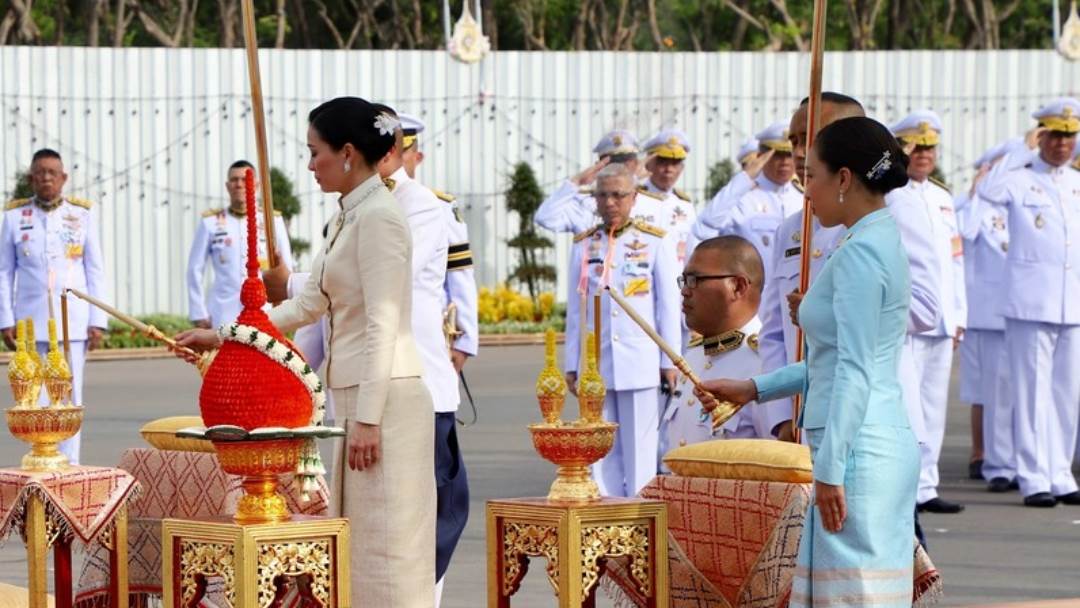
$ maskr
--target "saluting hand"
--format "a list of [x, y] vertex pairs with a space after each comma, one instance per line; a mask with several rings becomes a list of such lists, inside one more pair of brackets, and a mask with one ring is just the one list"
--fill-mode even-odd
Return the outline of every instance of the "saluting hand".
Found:
[[836, 533], [841, 530], [846, 519], [846, 500], [843, 486], [831, 485], [815, 480], [814, 489], [815, 500], [822, 522], [822, 526], [829, 532]]
[[[773, 156], [776, 150], [770, 148], [763, 153], [758, 154], [747, 166], [745, 170], [748, 177], [755, 179], [760, 174], [764, 167]], [[798, 177], [802, 180], [802, 175]]]
[[570, 181], [580, 186], [584, 186], [593, 182], [596, 176], [604, 167], [608, 165], [610, 161], [610, 157], [604, 157], [579, 174], [573, 177]]

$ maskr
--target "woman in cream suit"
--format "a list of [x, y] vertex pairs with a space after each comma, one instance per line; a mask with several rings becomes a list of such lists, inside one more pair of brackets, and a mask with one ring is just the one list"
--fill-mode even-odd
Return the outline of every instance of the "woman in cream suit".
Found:
[[[336, 98], [321, 105], [309, 114], [309, 168], [323, 191], [340, 193], [338, 214], [332, 219], [326, 244], [314, 262], [310, 278], [298, 294], [270, 311], [271, 321], [285, 333], [329, 315], [329, 345], [326, 374], [338, 412], [348, 433], [343, 452], [338, 454], [333, 479], [340, 515], [351, 519], [352, 607], [427, 608], [433, 605], [435, 538], [435, 481], [432, 467], [434, 426], [432, 399], [421, 379], [421, 364], [411, 332], [411, 241], [409, 227], [394, 197], [390, 194], [374, 168], [395, 143], [396, 118], [378, 112], [370, 103], [358, 98]], [[218, 337], [208, 330], [193, 330], [177, 336], [179, 343], [204, 349], [217, 346]], [[283, 294], [288, 275], [277, 268], [264, 277], [271, 302]]]

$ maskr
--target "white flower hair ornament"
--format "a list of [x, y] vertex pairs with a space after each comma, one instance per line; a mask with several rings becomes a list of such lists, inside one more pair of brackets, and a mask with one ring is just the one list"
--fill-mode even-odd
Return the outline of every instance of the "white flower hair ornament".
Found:
[[866, 177], [871, 181], [875, 181], [883, 177], [888, 170], [892, 167], [891, 152], [885, 151], [883, 155], [871, 169], [866, 173]]
[[379, 130], [380, 135], [387, 136], [392, 136], [397, 128], [399, 128], [401, 124], [399, 119], [386, 113], [380, 113], [376, 118], [374, 122], [374, 127]]

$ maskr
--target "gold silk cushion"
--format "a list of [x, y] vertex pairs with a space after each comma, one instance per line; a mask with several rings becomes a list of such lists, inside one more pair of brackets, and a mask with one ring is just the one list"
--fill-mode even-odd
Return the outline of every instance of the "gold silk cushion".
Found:
[[194, 452], [215, 452], [213, 445], [209, 440], [186, 438], [176, 438], [175, 431], [190, 427], [203, 427], [203, 421], [201, 416], [176, 416], [157, 419], [146, 424], [140, 429], [140, 433], [151, 446], [163, 450]]
[[757, 439], [719, 439], [682, 446], [669, 451], [662, 460], [675, 474], [682, 476], [721, 479], [795, 483], [811, 483], [813, 479], [810, 455], [808, 446], [775, 440]]

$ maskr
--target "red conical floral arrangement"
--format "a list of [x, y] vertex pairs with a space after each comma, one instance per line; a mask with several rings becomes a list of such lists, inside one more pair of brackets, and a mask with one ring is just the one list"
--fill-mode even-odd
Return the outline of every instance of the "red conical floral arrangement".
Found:
[[[219, 425], [236, 425], [248, 430], [269, 427], [299, 428], [311, 424], [313, 405], [312, 395], [298, 376], [256, 348], [241, 341], [225, 340], [204, 377], [199, 399], [202, 418], [207, 427]], [[246, 176], [247, 242], [247, 276], [241, 290], [242, 311], [235, 324], [260, 330], [295, 351], [291, 344], [271, 322], [263, 309], [267, 301], [265, 287], [258, 276], [257, 236], [254, 172], [248, 168]]]

